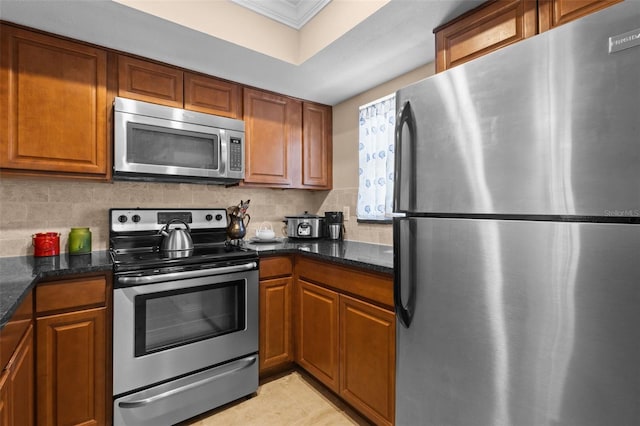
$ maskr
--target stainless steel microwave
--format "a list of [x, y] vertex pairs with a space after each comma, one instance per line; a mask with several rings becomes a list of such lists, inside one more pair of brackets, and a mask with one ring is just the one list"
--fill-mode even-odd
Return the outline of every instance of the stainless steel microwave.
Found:
[[244, 178], [245, 162], [244, 121], [117, 97], [114, 103], [114, 180], [132, 180], [228, 184], [237, 182]]

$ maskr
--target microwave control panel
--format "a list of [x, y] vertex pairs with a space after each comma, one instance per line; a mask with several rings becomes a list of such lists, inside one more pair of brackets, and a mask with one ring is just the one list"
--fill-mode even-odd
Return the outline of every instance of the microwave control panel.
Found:
[[229, 147], [229, 169], [233, 171], [242, 171], [242, 142], [241, 138], [231, 137]]

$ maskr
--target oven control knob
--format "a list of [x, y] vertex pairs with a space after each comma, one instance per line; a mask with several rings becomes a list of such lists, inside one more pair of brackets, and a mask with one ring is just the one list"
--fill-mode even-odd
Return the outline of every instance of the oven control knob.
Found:
[[216, 220], [218, 221], [222, 220], [223, 216], [221, 214], [217, 214], [216, 216]]
[[141, 217], [137, 214], [133, 216], [132, 219], [134, 223], [138, 223], [141, 219]]
[[118, 221], [121, 223], [123, 223], [127, 222], [128, 219], [127, 216], [123, 215], [121, 215], [118, 217]]
[[207, 214], [205, 217], [205, 218], [207, 221], [211, 221], [213, 218], [214, 217], [210, 214]]

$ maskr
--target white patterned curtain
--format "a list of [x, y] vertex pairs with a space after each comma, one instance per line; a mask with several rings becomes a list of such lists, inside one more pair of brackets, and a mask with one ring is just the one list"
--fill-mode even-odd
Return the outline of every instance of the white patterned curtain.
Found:
[[382, 220], [389, 219], [392, 207], [394, 164], [395, 99], [395, 93], [360, 107], [359, 114], [359, 185], [357, 209], [357, 219], [374, 220]]

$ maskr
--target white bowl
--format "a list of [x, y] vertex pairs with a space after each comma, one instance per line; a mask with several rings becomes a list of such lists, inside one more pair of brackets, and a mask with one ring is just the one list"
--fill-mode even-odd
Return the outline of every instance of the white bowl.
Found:
[[273, 230], [267, 229], [261, 229], [256, 231], [256, 238], [263, 240], [273, 240], [275, 237], [275, 233]]

